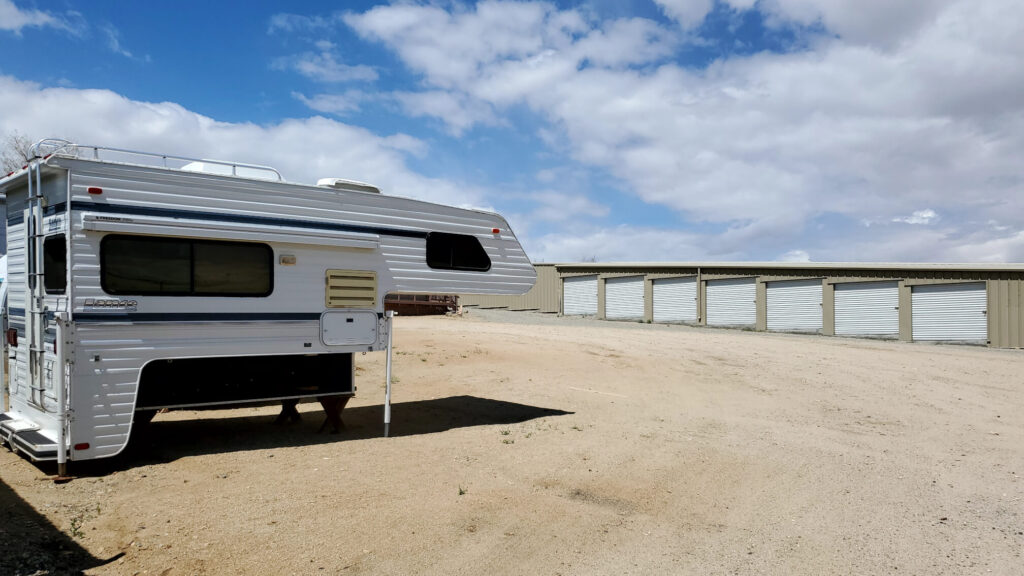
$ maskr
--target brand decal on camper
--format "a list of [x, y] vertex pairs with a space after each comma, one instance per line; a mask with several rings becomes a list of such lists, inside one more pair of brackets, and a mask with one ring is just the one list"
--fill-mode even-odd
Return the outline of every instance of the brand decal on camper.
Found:
[[84, 309], [88, 311], [114, 310], [131, 311], [137, 311], [138, 304], [137, 300], [117, 299], [86, 299], [84, 305]]
[[56, 217], [49, 220], [48, 225], [48, 231], [52, 232], [57, 231], [63, 229], [63, 222], [61, 217]]

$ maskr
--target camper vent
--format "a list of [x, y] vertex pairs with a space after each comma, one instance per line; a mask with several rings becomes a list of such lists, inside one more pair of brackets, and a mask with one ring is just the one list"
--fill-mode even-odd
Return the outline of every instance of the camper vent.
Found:
[[331, 188], [340, 190], [357, 191], [361, 192], [380, 193], [380, 189], [375, 186], [361, 182], [339, 178], [322, 178], [317, 181], [317, 186]]
[[359, 270], [340, 270], [336, 269], [326, 271], [326, 307], [331, 308], [374, 308], [376, 303], [377, 289], [376, 272]]

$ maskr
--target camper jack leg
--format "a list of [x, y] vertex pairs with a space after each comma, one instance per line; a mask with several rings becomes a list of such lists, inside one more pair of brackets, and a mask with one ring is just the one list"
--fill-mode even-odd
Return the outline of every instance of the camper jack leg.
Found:
[[341, 418], [341, 414], [351, 396], [329, 396], [317, 398], [326, 414], [326, 419], [318, 431], [321, 432], [330, 425], [331, 428], [330, 433], [335, 434], [346, 428]]
[[386, 388], [384, 412], [384, 436], [388, 438], [391, 418], [391, 396], [392, 374], [392, 330], [394, 311], [385, 311], [387, 336], [386, 349]]
[[287, 399], [282, 401], [282, 409], [280, 413], [274, 421], [274, 424], [279, 425], [287, 423], [295, 423], [301, 420], [301, 417], [296, 408], [298, 403], [298, 399]]

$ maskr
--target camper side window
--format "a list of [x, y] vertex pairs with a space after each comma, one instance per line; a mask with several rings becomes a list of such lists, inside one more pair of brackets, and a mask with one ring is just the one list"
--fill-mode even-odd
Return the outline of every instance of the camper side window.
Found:
[[119, 295], [208, 296], [229, 296], [256, 297], [269, 295], [273, 288], [273, 251], [269, 245], [256, 243], [199, 240], [195, 239], [115, 235], [108, 235], [101, 242], [101, 285], [106, 293]]
[[468, 235], [434, 232], [428, 232], [426, 240], [426, 256], [428, 267], [436, 269], [474, 271], [488, 271], [491, 266], [491, 262], [486, 252], [476, 237]]
[[65, 236], [61, 234], [46, 237], [43, 244], [44, 260], [43, 267], [45, 292], [49, 294], [65, 294], [67, 283], [67, 254]]

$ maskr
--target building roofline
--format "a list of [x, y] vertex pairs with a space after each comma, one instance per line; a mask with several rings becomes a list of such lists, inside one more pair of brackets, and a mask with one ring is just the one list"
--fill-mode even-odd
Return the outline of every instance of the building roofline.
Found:
[[834, 269], [850, 270], [937, 271], [1008, 272], [1024, 272], [1024, 263], [920, 263], [866, 262], [594, 262], [592, 263], [540, 263], [536, 266], [548, 265], [567, 270], [603, 268], [660, 269], [692, 268], [713, 269], [778, 269], [782, 270], [803, 269], [825, 270]]

